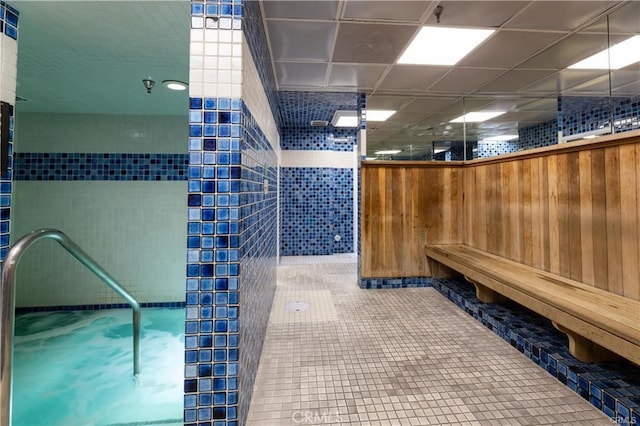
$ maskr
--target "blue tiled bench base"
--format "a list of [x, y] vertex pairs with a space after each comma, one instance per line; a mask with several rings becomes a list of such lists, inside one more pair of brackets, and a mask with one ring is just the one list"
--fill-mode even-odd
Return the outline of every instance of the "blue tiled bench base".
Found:
[[479, 302], [475, 295], [475, 288], [463, 279], [440, 279], [428, 277], [412, 277], [408, 278], [366, 278], [360, 280], [360, 288], [375, 289], [419, 287], [433, 287], [455, 304], [495, 333], [560, 381], [606, 414], [615, 422], [628, 425], [633, 424], [640, 425], [640, 367], [627, 362], [586, 364], [575, 359], [569, 352], [567, 337], [553, 327], [550, 321], [515, 303], [501, 304], [486, 304]]

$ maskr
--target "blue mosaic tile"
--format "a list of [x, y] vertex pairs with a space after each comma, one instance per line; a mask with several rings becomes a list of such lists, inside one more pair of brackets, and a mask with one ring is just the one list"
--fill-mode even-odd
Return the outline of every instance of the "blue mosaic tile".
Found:
[[525, 150], [558, 144], [558, 124], [557, 120], [551, 120], [532, 126], [517, 129], [519, 137], [518, 142], [518, 150]]
[[13, 186], [12, 184], [14, 167], [13, 141], [14, 137], [15, 109], [13, 105], [9, 105], [9, 136], [7, 170], [6, 176], [0, 176], [0, 264], [5, 258], [9, 250], [10, 236], [11, 198]]
[[0, 34], [5, 34], [9, 37], [15, 40], [18, 38], [19, 12], [14, 8], [5, 2], [0, 0]]
[[476, 158], [483, 158], [492, 157], [505, 154], [516, 152], [518, 151], [518, 140], [512, 141], [491, 141], [487, 142], [479, 141], [477, 143], [477, 154]]
[[[190, 125], [199, 125], [209, 111], [217, 118], [209, 120], [216, 136], [194, 136], [190, 137], [189, 174], [187, 263], [187, 321], [192, 339], [185, 340], [186, 370], [194, 376], [185, 375], [185, 392], [191, 405], [185, 405], [184, 418], [227, 425], [244, 424], [250, 399], [276, 282], [277, 200], [277, 155], [242, 100], [219, 98], [215, 99], [191, 99]], [[244, 305], [240, 311], [241, 294]], [[217, 397], [209, 398], [212, 390]], [[240, 322], [244, 331], [240, 335]]]
[[569, 97], [565, 96], [558, 99], [559, 120], [564, 136], [582, 133], [605, 127], [610, 127], [612, 117], [613, 119], [615, 133], [623, 132], [640, 129], [640, 96], [611, 98], [605, 97]]
[[95, 180], [152, 181], [176, 181], [187, 180], [188, 154], [182, 154], [85, 153], [15, 153], [15, 180], [40, 181], [74, 181]]
[[[281, 205], [281, 242], [280, 253], [284, 256], [315, 255], [327, 255], [337, 253], [352, 253], [354, 249], [353, 244], [353, 170], [333, 168], [290, 168], [282, 167], [280, 171]], [[334, 240], [334, 235], [340, 235], [340, 242]]]
[[323, 128], [311, 127], [309, 126], [305, 128], [282, 128], [281, 148], [284, 150], [326, 150], [340, 152], [352, 152], [357, 144], [357, 129], [327, 127]]
[[301, 128], [305, 129], [309, 127], [312, 120], [324, 120], [330, 123], [336, 110], [358, 110], [359, 93], [311, 92], [288, 92], [284, 91], [279, 93], [279, 109], [283, 128]]
[[380, 289], [403, 288], [411, 288], [432, 287], [435, 279], [431, 277], [403, 277], [399, 278], [360, 278], [360, 287], [364, 289]]

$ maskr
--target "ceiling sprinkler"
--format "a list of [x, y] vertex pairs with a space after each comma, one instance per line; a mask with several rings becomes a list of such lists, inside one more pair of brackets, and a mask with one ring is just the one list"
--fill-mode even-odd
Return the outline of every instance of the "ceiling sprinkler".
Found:
[[443, 11], [443, 6], [439, 5], [435, 8], [434, 13], [434, 14], [436, 18], [436, 23], [440, 23], [440, 18]]
[[150, 94], [153, 87], [155, 83], [155, 81], [150, 78], [146, 78], [148, 79], [143, 79], [142, 81], [145, 87], [148, 94]]

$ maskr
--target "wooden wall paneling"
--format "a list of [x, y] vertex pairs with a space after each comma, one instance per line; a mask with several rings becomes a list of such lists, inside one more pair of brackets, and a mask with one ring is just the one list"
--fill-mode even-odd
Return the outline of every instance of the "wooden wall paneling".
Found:
[[569, 245], [569, 197], [568, 154], [561, 154], [556, 157], [557, 161], [556, 183], [557, 189], [557, 218], [558, 222], [557, 226], [558, 232], [558, 270], [560, 275], [565, 276], [569, 276], [570, 272], [570, 257], [571, 255]]
[[594, 265], [594, 283], [595, 287], [607, 290], [608, 286], [607, 238], [606, 210], [605, 164], [605, 149], [593, 149], [591, 160], [592, 209], [592, 214]]
[[385, 183], [385, 216], [386, 220], [383, 238], [385, 242], [384, 263], [387, 267], [383, 276], [395, 276], [402, 271], [400, 263], [402, 262], [402, 246], [397, 243], [404, 239], [402, 214], [405, 204], [404, 192], [401, 185], [403, 175], [407, 172], [405, 168], [393, 168], [386, 171], [388, 177]]
[[619, 147], [620, 161], [620, 184], [622, 253], [621, 257], [623, 282], [623, 295], [635, 299], [640, 299], [640, 271], [638, 260], [639, 242], [640, 238], [638, 220], [638, 177], [636, 169], [638, 158], [636, 154], [637, 147], [633, 145], [624, 145]]
[[560, 246], [559, 242], [560, 238], [559, 219], [558, 180], [558, 156], [548, 156], [547, 161], [548, 171], [547, 175], [548, 179], [548, 203], [549, 231], [548, 246], [550, 263], [548, 271], [556, 274], [560, 274]]
[[549, 166], [548, 157], [541, 158], [540, 171], [541, 181], [540, 179], [541, 197], [542, 220], [541, 257], [541, 264], [540, 268], [547, 271], [551, 270], [550, 261], [550, 221], [549, 174]]
[[519, 170], [520, 192], [520, 211], [519, 211], [522, 233], [521, 244], [522, 262], [530, 266], [533, 264], [533, 255], [532, 216], [533, 216], [531, 183], [532, 183], [531, 174], [531, 159], [526, 159], [521, 162], [521, 166]]
[[578, 153], [569, 153], [567, 156], [567, 185], [568, 189], [567, 198], [568, 207], [567, 212], [567, 237], [568, 277], [578, 281], [582, 281], [582, 247], [580, 205], [580, 159]]
[[426, 270], [428, 274], [432, 273], [423, 250], [428, 241], [427, 237], [428, 217], [425, 211], [427, 207], [428, 192], [430, 189], [428, 170], [414, 169], [407, 169], [410, 199], [407, 205], [410, 218], [408, 226], [409, 235], [404, 235], [401, 242], [405, 244], [409, 241], [413, 248], [411, 261], [413, 262], [413, 266], [409, 265], [407, 271], [413, 275], [424, 275]]
[[463, 192], [461, 195], [463, 198], [462, 203], [464, 207], [464, 220], [463, 237], [462, 241], [466, 244], [476, 246], [478, 245], [476, 221], [479, 219], [476, 214], [476, 210], [478, 207], [476, 200], [479, 198], [474, 195], [479, 190], [476, 185], [476, 168], [472, 167], [465, 169], [461, 172], [463, 177]]
[[488, 217], [488, 209], [487, 205], [490, 192], [490, 183], [488, 182], [487, 175], [488, 167], [473, 167], [476, 179], [476, 191], [467, 198], [477, 206], [474, 218], [475, 220], [477, 247], [483, 250], [488, 250], [488, 229], [487, 225]]
[[581, 278], [584, 283], [593, 285], [595, 280], [594, 259], [593, 201], [592, 190], [592, 164], [591, 159], [592, 155], [591, 150], [579, 152], [579, 190], [580, 192], [579, 197], [580, 203], [579, 207], [580, 223], [581, 245]]
[[502, 201], [501, 194], [502, 181], [501, 176], [501, 169], [500, 164], [493, 164], [489, 166], [489, 172], [487, 176], [488, 182], [489, 193], [487, 197], [488, 212], [487, 223], [487, 241], [488, 251], [499, 255], [503, 251], [499, 248], [502, 242], [503, 226], [502, 210], [501, 205]]
[[619, 147], [610, 147], [605, 149], [605, 170], [606, 212], [607, 252], [606, 250], [608, 269], [608, 290], [617, 294], [623, 294], [623, 282], [621, 256], [622, 257], [621, 210], [620, 187], [620, 166]]
[[530, 158], [531, 166], [530, 182], [531, 188], [531, 245], [532, 259], [531, 266], [539, 268], [542, 268], [543, 250], [542, 244], [543, 224], [543, 214], [541, 192], [541, 174], [542, 162], [541, 158]]

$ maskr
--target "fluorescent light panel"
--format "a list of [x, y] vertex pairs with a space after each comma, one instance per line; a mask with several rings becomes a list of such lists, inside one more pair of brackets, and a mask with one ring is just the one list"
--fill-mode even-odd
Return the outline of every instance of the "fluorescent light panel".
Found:
[[450, 121], [450, 122], [454, 123], [475, 122], [482, 122], [496, 117], [501, 115], [505, 113], [505, 111], [482, 111], [478, 112], [472, 112], [465, 114]]
[[334, 127], [350, 127], [354, 128], [359, 126], [359, 122], [358, 118], [357, 111], [343, 110], [337, 110], [334, 114], [333, 118], [331, 122]]
[[640, 34], [626, 40], [574, 64], [568, 67], [570, 69], [600, 69], [602, 70], [623, 68], [640, 60]]
[[483, 139], [484, 142], [501, 141], [507, 141], [517, 139], [520, 137], [516, 134], [504, 134], [506, 135], [501, 135], [489, 137]]
[[397, 112], [394, 110], [384, 110], [366, 109], [366, 121], [377, 122], [385, 121]]
[[420, 31], [398, 60], [398, 64], [437, 65], [454, 65], [492, 34], [495, 30], [485, 29], [476, 29], [424, 26]]
[[401, 150], [381, 150], [379, 151], [375, 151], [374, 154], [377, 155], [393, 155], [402, 152]]

